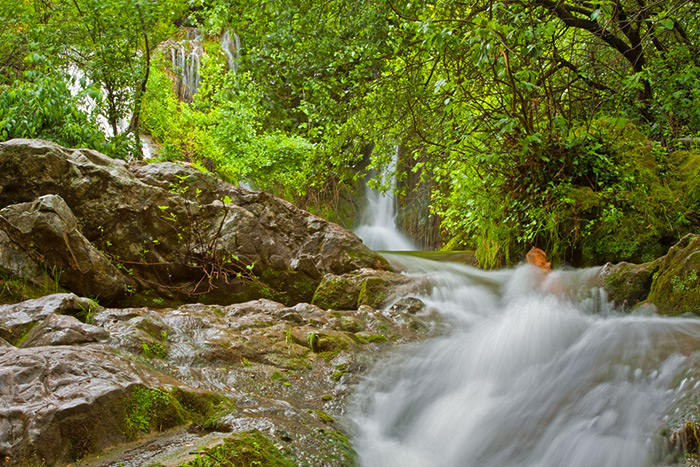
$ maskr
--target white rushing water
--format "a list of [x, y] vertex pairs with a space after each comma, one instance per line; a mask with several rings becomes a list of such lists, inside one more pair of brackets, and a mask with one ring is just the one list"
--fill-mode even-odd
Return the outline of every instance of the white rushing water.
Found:
[[548, 276], [529, 264], [512, 270], [489, 272], [463, 266], [396, 256], [390, 260], [403, 262], [406, 268], [431, 279], [433, 291], [421, 299], [444, 317], [447, 329], [444, 336], [422, 342], [380, 363], [359, 390], [352, 419], [357, 432], [354, 443], [363, 466], [444, 467], [614, 467], [662, 465], [657, 433], [674, 402], [683, 396], [682, 389], [698, 385], [698, 381], [684, 380], [689, 353], [700, 350], [700, 320], [618, 314], [592, 282], [597, 270], [555, 271]]

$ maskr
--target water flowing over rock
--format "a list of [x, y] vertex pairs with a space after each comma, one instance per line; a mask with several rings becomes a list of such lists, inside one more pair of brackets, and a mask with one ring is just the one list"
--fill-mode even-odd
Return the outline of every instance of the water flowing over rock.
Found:
[[[59, 284], [82, 295], [100, 296], [106, 303], [120, 301], [125, 292], [150, 294], [151, 298], [195, 301], [205, 296], [218, 303], [231, 303], [277, 293], [277, 298], [288, 303], [310, 300], [323, 273], [343, 274], [364, 267], [386, 269], [386, 261], [363, 245], [354, 234], [266, 193], [249, 191], [230, 185], [186, 165], [167, 163], [131, 166], [90, 150], [71, 150], [45, 141], [13, 140], [0, 144], [0, 205], [3, 209], [0, 228], [0, 267], [18, 276], [32, 270], [60, 268]], [[32, 238], [39, 231], [48, 236], [37, 249], [32, 246]], [[24, 255], [33, 259], [26, 266], [12, 267]]]

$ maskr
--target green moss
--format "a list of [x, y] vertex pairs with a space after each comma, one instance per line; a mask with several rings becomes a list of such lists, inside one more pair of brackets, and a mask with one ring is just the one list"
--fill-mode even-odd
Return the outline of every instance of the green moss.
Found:
[[271, 379], [276, 382], [283, 383], [281, 384], [289, 385], [289, 383], [288, 378], [287, 378], [279, 372], [275, 372], [271, 375]]
[[151, 358], [162, 359], [166, 357], [168, 353], [168, 350], [165, 344], [158, 342], [151, 343], [143, 342], [142, 345], [142, 349], [143, 355], [147, 358]]
[[158, 389], [151, 389], [140, 386], [136, 386], [129, 397], [125, 400], [124, 411], [124, 418], [125, 436], [129, 439], [134, 439], [141, 432], [148, 433], [153, 430], [162, 431], [184, 423], [187, 419], [187, 414], [180, 404], [169, 392]]
[[319, 429], [318, 433], [322, 440], [329, 447], [326, 457], [329, 461], [334, 461], [333, 464], [340, 465], [351, 467], [359, 466], [357, 454], [351, 445], [347, 437], [343, 432], [334, 430], [327, 430]]
[[608, 294], [609, 298], [619, 305], [625, 305], [632, 306], [646, 299], [649, 294], [654, 276], [657, 272], [664, 258], [660, 258], [650, 263], [646, 263], [639, 265], [628, 263], [620, 263], [611, 267], [612, 271], [603, 277], [603, 282], [604, 288]]
[[240, 433], [226, 439], [223, 444], [204, 451], [196, 458], [179, 467], [208, 467], [221, 466], [252, 467], [256, 466], [267, 467], [294, 467], [295, 464], [281, 453], [277, 446], [258, 430], [253, 430]]
[[348, 372], [349, 363], [345, 363], [343, 364], [338, 365], [335, 367], [336, 371], [331, 375], [331, 379], [335, 381], [339, 381], [343, 376], [345, 376]]
[[369, 343], [388, 342], [388, 338], [384, 335], [367, 332], [363, 332], [354, 335], [359, 339], [360, 343]]
[[284, 304], [290, 306], [302, 302], [309, 302], [311, 301], [318, 282], [310, 278], [303, 273], [291, 270], [277, 271], [271, 269], [267, 269], [262, 272], [260, 277], [262, 284], [260, 288], [261, 296]]
[[358, 309], [360, 305], [368, 305], [374, 308], [380, 308], [383, 304], [386, 298], [387, 298], [388, 290], [391, 284], [386, 280], [379, 278], [366, 278], [362, 283], [357, 301]]
[[343, 350], [346, 350], [350, 347], [351, 339], [344, 335], [331, 335], [321, 334], [318, 339], [318, 341], [314, 348], [316, 352], [331, 352]]
[[26, 324], [19, 328], [14, 330], [10, 330], [5, 328], [0, 328], [0, 337], [1, 337], [11, 344], [18, 347], [25, 341], [29, 334], [40, 322], [34, 321]]
[[0, 269], [0, 304], [12, 304], [57, 293], [65, 293], [68, 291], [60, 286], [55, 278], [46, 271], [43, 276], [44, 286], [36, 285], [29, 281], [20, 278], [4, 270]]
[[205, 430], [210, 430], [214, 431], [223, 429], [222, 423], [222, 419], [236, 410], [235, 402], [221, 395], [209, 393], [199, 393], [176, 388], [171, 393], [174, 398], [179, 402], [181, 406], [187, 413], [187, 418], [192, 421], [195, 425]]
[[342, 276], [338, 276], [326, 275], [317, 288], [312, 299], [313, 304], [325, 309], [357, 309], [358, 299], [360, 291], [358, 285], [354, 283]]
[[151, 389], [141, 386], [136, 386], [124, 402], [124, 434], [129, 439], [135, 439], [139, 433], [148, 433], [152, 431], [162, 431], [191, 421], [195, 426], [208, 430], [221, 429], [221, 419], [235, 410], [235, 403], [223, 396], [204, 392], [200, 393], [177, 388], [170, 391], [159, 389]]

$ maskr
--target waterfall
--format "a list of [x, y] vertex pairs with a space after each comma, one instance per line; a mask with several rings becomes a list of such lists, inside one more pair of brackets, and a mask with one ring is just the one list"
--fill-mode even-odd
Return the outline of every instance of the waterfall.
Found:
[[201, 80], [200, 70], [201, 68], [201, 61], [204, 51], [202, 44], [202, 33], [199, 29], [193, 28], [189, 28], [185, 30], [186, 35], [185, 39], [175, 42], [170, 41], [167, 45], [167, 53], [170, 57], [172, 68], [178, 77], [176, 83], [176, 92], [179, 99], [186, 101], [190, 101], [199, 88]]
[[234, 71], [236, 70], [241, 46], [239, 36], [234, 32], [232, 36], [227, 29], [225, 30], [221, 38], [221, 46], [222, 50], [226, 56], [229, 70]]
[[443, 318], [447, 332], [379, 363], [359, 390], [351, 415], [356, 435], [353, 442], [364, 466], [439, 467], [632, 467], [668, 465], [661, 460], [665, 452], [657, 434], [675, 403], [688, 395], [683, 391], [700, 384], [690, 372], [690, 354], [700, 348], [700, 320], [619, 313], [605, 298], [604, 293], [593, 284], [597, 269], [544, 273], [529, 264], [508, 271], [489, 272], [451, 263], [437, 263], [396, 255], [386, 255], [391, 262], [408, 271], [431, 278], [432, 290], [420, 298]]
[[382, 251], [411, 251], [416, 249], [410, 240], [398, 230], [396, 223], [396, 210], [395, 195], [392, 190], [396, 185], [396, 179], [395, 172], [398, 161], [398, 147], [391, 163], [380, 175], [381, 179], [385, 181], [387, 177], [391, 177], [389, 183], [392, 189], [382, 192], [366, 185], [367, 206], [362, 218], [362, 224], [354, 231], [370, 249]]

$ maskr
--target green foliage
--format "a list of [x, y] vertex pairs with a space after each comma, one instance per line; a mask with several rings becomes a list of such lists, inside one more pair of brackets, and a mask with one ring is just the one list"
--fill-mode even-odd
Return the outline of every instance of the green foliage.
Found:
[[54, 141], [67, 147], [85, 147], [111, 153], [116, 148], [109, 144], [106, 138], [99, 128], [95, 114], [91, 115], [84, 111], [86, 92], [73, 96], [70, 91], [66, 75], [53, 69], [44, 56], [34, 53], [27, 56], [26, 63], [31, 69], [26, 70], [21, 78], [14, 81], [11, 86], [0, 84], [0, 141], [15, 138], [40, 138]]
[[[694, 2], [683, 0], [605, 2], [600, 4], [539, 0], [529, 2], [481, 0], [468, 4], [443, 0], [406, 2], [275, 0], [263, 3], [246, 1], [60, 0], [51, 4], [9, 0], [0, 15], [5, 27], [0, 36], [0, 137], [45, 137], [67, 145], [85, 145], [119, 156], [138, 155], [140, 125], [160, 144], [160, 159], [186, 161], [211, 170], [230, 181], [249, 183], [325, 213], [339, 211], [340, 199], [368, 169], [385, 166], [399, 145], [406, 152], [398, 175], [430, 187], [431, 210], [442, 217], [444, 234], [476, 249], [481, 265], [489, 267], [515, 262], [533, 243], [546, 248], [556, 261], [586, 263], [610, 260], [648, 260], [689, 229], [700, 207], [697, 183], [679, 187], [680, 169], [669, 156], [681, 139], [700, 135], [700, 16]], [[179, 101], [172, 86], [179, 73], [165, 57], [166, 39], [180, 40], [174, 24], [200, 27], [204, 33], [200, 88], [189, 103]], [[218, 42], [224, 30], [239, 34], [242, 44], [234, 71], [230, 70]], [[79, 94], [71, 95], [66, 77], [58, 70], [80, 68], [85, 77], [74, 84]], [[97, 131], [97, 114], [106, 121], [114, 137], [108, 140]], [[91, 115], [82, 110], [88, 96], [95, 106]]]
[[218, 174], [231, 181], [246, 181], [261, 189], [277, 192], [290, 198], [303, 193], [307, 184], [305, 168], [314, 152], [314, 146], [301, 137], [286, 135], [278, 131], [266, 131], [263, 127], [265, 112], [261, 105], [261, 97], [249, 75], [229, 73], [219, 48], [206, 47], [207, 53], [201, 71], [201, 85], [192, 103], [179, 103], [169, 84], [170, 76], [175, 72], [160, 56], [144, 98], [144, 126], [162, 146], [162, 158], [173, 160], [186, 160], [214, 167]]
[[[464, 170], [454, 174], [454, 184], [460, 188], [441, 200], [442, 214], [449, 229], [466, 232], [478, 240], [474, 245], [481, 264], [491, 268], [515, 259], [514, 254], [534, 244], [540, 245], [560, 260], [600, 262], [622, 260], [645, 262], [663, 254], [663, 238], [676, 238], [687, 230], [686, 221], [668, 216], [668, 206], [678, 203], [677, 195], [669, 187], [661, 170], [667, 157], [664, 151], [645, 137], [635, 126], [623, 119], [601, 119], [588, 125], [575, 128], [563, 135], [555, 134], [537, 143], [516, 141], [521, 150], [506, 156], [490, 155], [490, 170], [481, 172]], [[473, 174], [471, 178], [465, 178], [464, 172]]]

